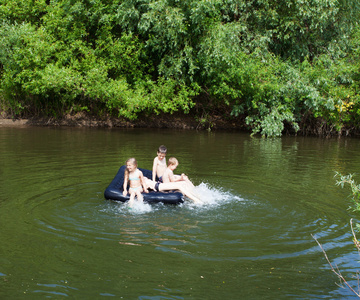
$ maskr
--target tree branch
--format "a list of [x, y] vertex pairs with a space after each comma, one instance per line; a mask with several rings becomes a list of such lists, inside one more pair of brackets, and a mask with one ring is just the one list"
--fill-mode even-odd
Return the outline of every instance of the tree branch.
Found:
[[[313, 238], [317, 243], [321, 249], [327, 261], [331, 268], [332, 272], [334, 272], [340, 280], [340, 284], [345, 284], [356, 296], [360, 298], [360, 291], [359, 278], [359, 274], [360, 273], [356, 272], [356, 276], [358, 283], [358, 290], [357, 292], [354, 290], [343, 276], [337, 265], [335, 264], [336, 270], [330, 261], [324, 249], [318, 240], [311, 234]], [[353, 228], [352, 220], [351, 218], [350, 222], [352, 233], [354, 238], [353, 241], [358, 250], [359, 252], [360, 250], [360, 243], [357, 239]]]

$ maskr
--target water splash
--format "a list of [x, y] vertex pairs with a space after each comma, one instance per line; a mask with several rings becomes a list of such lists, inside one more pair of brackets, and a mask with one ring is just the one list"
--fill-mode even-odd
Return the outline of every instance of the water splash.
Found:
[[210, 184], [203, 182], [201, 184], [195, 187], [195, 192], [199, 197], [202, 202], [202, 204], [196, 204], [196, 206], [203, 206], [201, 207], [208, 206], [212, 207], [214, 206], [223, 205], [224, 203], [228, 203], [234, 201], [242, 201], [243, 199], [233, 194], [229, 191], [225, 191], [224, 189], [215, 187], [210, 185]]
[[132, 214], [143, 214], [148, 213], [152, 211], [152, 207], [148, 203], [135, 200], [131, 205], [127, 201], [123, 206], [123, 208]]
[[[244, 201], [244, 199], [234, 194], [230, 191], [224, 190], [223, 188], [215, 187], [208, 183], [203, 182], [197, 186], [195, 186], [194, 193], [201, 201], [201, 203], [195, 203], [191, 200], [185, 197], [185, 202], [179, 206], [186, 207], [192, 209], [200, 209], [212, 208], [217, 207], [229, 203], [240, 201]], [[129, 206], [129, 202], [121, 203], [115, 207], [111, 206], [112, 207], [111, 211], [115, 212], [117, 214], [127, 214], [138, 215], [151, 213], [156, 211], [161, 208], [165, 208], [168, 206], [161, 203], [157, 204], [149, 204], [145, 202], [141, 202], [135, 200], [133, 204]], [[108, 205], [105, 211], [109, 209]]]

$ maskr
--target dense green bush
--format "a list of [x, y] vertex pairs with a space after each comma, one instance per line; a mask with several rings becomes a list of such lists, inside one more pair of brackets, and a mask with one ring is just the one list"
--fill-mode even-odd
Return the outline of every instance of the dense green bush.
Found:
[[245, 120], [245, 124], [254, 134], [259, 133], [265, 136], [280, 136], [285, 130], [307, 132], [309, 127], [321, 134], [349, 130], [359, 130], [360, 110], [359, 91], [360, 71], [359, 58], [360, 30], [358, 26], [360, 4], [355, 0], [340, 1], [324, 0], [301, 1], [237, 0], [178, 1], [174, 0], [90, 0], [0, 0], [0, 64], [0, 88], [2, 107], [18, 117], [24, 114], [58, 116], [84, 110], [95, 114], [108, 113], [134, 120], [140, 113], [152, 114], [171, 113], [178, 110], [187, 113], [195, 106], [201, 104], [207, 114], [216, 107], [229, 108], [221, 111], [231, 111], [231, 118]]

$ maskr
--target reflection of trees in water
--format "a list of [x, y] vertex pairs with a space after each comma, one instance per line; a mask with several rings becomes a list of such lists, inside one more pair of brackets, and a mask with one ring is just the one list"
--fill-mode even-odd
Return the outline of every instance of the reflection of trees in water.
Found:
[[327, 140], [317, 138], [305, 137], [285, 137], [283, 138], [270, 139], [256, 138], [244, 142], [244, 151], [243, 156], [247, 158], [243, 160], [244, 168], [250, 170], [256, 170], [256, 176], [258, 180], [265, 181], [274, 186], [282, 187], [288, 185], [293, 189], [298, 190], [310, 187], [314, 187], [314, 181], [320, 182], [315, 187], [317, 190], [319, 186], [333, 186], [333, 181], [332, 177], [335, 169], [344, 165], [345, 154], [341, 151], [345, 146], [344, 142], [335, 139]]

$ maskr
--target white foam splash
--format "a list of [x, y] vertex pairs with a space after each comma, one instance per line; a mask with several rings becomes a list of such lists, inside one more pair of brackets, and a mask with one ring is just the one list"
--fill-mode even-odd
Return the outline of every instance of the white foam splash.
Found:
[[202, 204], [196, 204], [196, 206], [214, 206], [223, 204], [226, 202], [235, 201], [233, 200], [239, 201], [243, 199], [239, 197], [232, 194], [228, 191], [224, 191], [223, 189], [214, 187], [211, 186], [207, 183], [202, 182], [200, 185], [196, 186], [194, 191], [199, 198], [202, 202]]
[[[194, 188], [194, 192], [198, 197], [201, 201], [201, 203], [195, 203], [191, 200], [187, 199], [183, 205], [188, 208], [192, 210], [200, 209], [213, 208], [228, 203], [236, 201], [243, 201], [244, 199], [234, 194], [230, 191], [226, 191], [221, 188], [214, 187], [207, 183], [203, 182]], [[119, 205], [115, 207], [116, 213], [124, 214], [128, 214], [139, 215], [148, 213], [156, 211], [159, 207], [156, 205], [151, 205], [145, 202], [142, 202], [135, 200], [131, 206], [130, 206], [128, 201]]]
[[129, 202], [126, 202], [124, 205], [128, 210], [130, 213], [137, 214], [141, 214], [148, 213], [152, 211], [152, 206], [147, 203], [135, 200], [132, 204], [133, 205], [129, 205]]

